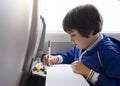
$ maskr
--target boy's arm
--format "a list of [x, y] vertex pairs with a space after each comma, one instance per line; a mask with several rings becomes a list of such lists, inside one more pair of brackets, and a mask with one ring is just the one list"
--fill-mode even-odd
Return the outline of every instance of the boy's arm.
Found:
[[104, 56], [102, 56], [103, 54], [102, 52], [101, 55], [102, 59], [101, 57], [102, 61], [102, 67], [103, 73], [101, 73], [103, 74], [99, 73], [98, 78], [96, 82], [91, 82], [92, 79], [88, 82], [95, 83], [94, 86], [120, 86], [120, 61], [119, 63], [120, 59], [120, 54], [114, 52], [110, 52], [110, 56], [108, 53], [104, 52]]
[[79, 51], [80, 51], [75, 45], [74, 47], [65, 53], [62, 52], [58, 53], [57, 54], [59, 58], [60, 59], [58, 63], [64, 63], [68, 64], [73, 62], [73, 61], [79, 57]]
[[[107, 78], [107, 77], [102, 74], [100, 74], [92, 70], [92, 73], [91, 71], [89, 75], [91, 76], [87, 77], [87, 81], [94, 85], [95, 86], [120, 86], [120, 80], [113, 79], [113, 81], [111, 78], [111, 80]], [[89, 77], [89, 81], [88, 79]], [[117, 83], [116, 84], [116, 82], [117, 82]]]

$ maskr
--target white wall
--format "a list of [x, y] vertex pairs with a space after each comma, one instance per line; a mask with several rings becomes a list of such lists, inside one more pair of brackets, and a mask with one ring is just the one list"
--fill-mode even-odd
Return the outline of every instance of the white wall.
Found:
[[23, 63], [24, 61], [24, 57], [26, 49], [27, 41], [28, 41], [29, 29], [29, 18], [31, 13], [30, 12], [30, 8], [31, 0], [0, 0], [0, 86], [17, 86], [18, 82], [19, 84], [19, 79], [21, 75]]
[[49, 31], [63, 31], [62, 24], [63, 19], [67, 12], [73, 8], [79, 5], [81, 5], [89, 3], [95, 5], [100, 12], [103, 17], [104, 22], [103, 27], [103, 32], [120, 32], [120, 28], [119, 30], [120, 24], [120, 16], [119, 18], [120, 12], [119, 13], [120, 5], [120, 0], [40, 0], [40, 7], [42, 15], [45, 17], [47, 26], [46, 25], [46, 30]]

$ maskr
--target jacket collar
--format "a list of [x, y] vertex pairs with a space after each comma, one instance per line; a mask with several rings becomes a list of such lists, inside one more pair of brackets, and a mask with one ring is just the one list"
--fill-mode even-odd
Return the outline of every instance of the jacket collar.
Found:
[[86, 54], [93, 49], [94, 49], [94, 48], [103, 38], [103, 34], [99, 34], [99, 36], [97, 40], [90, 46], [85, 50], [82, 52], [82, 50], [80, 54], [80, 58], [81, 60], [82, 56]]

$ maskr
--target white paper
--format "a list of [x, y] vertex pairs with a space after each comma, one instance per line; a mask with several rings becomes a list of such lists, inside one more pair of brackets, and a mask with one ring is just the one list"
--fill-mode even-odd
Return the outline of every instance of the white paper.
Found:
[[90, 86], [83, 76], [79, 74], [74, 73], [72, 70], [71, 65], [67, 64], [57, 64], [59, 65], [55, 65], [48, 67], [47, 71], [46, 82], [46, 86]]

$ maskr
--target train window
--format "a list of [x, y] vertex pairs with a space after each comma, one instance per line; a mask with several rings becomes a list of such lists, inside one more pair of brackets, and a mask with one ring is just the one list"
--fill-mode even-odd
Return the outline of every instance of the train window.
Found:
[[103, 32], [120, 32], [120, 29], [117, 28], [120, 28], [120, 23], [119, 25], [120, 19], [120, 11], [119, 13], [120, 5], [120, 0], [99, 0], [101, 1], [95, 0], [39, 0], [39, 5], [41, 14], [45, 17], [46, 23], [46, 28], [47, 32], [52, 31], [63, 31], [62, 26], [62, 22], [63, 18], [69, 10], [76, 6], [83, 4], [89, 3], [95, 5], [98, 9], [102, 15], [103, 17], [104, 22], [103, 27]]

